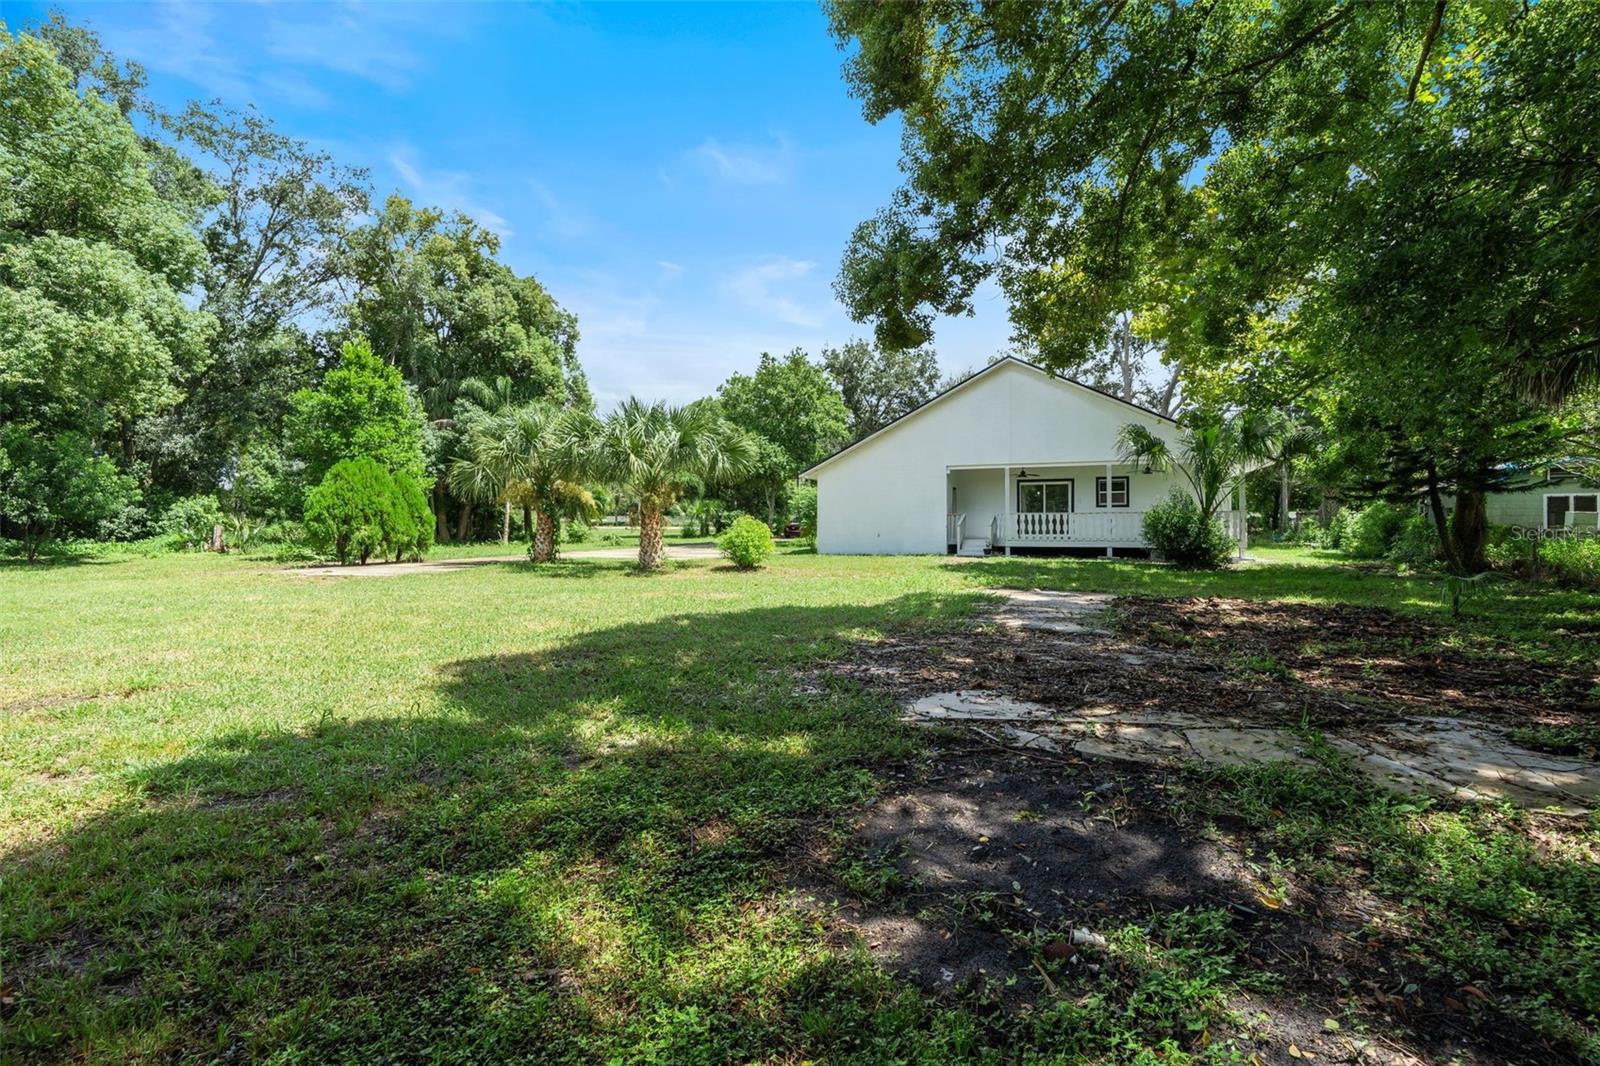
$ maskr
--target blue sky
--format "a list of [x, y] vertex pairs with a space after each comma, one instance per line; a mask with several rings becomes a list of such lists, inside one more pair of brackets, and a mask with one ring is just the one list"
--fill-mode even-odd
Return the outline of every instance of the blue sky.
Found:
[[[520, 273], [534, 273], [580, 319], [581, 355], [602, 408], [629, 393], [683, 402], [708, 393], [732, 371], [750, 369], [761, 350], [818, 349], [870, 331], [850, 321], [830, 290], [850, 229], [885, 203], [898, 182], [898, 125], [868, 126], [842, 83], [839, 53], [816, 4], [602, 4], [590, 6], [253, 3], [63, 3], [68, 18], [91, 24], [116, 54], [145, 64], [156, 101], [174, 109], [192, 97], [256, 104], [286, 131], [326, 149], [344, 163], [367, 167], [379, 195], [396, 189], [419, 202], [465, 210], [503, 237], [502, 257]], [[947, 372], [983, 365], [1009, 333], [1001, 300], [986, 293], [977, 317], [942, 323], [936, 344]], [[44, 16], [47, 6], [5, 1], [5, 20], [13, 27]]]

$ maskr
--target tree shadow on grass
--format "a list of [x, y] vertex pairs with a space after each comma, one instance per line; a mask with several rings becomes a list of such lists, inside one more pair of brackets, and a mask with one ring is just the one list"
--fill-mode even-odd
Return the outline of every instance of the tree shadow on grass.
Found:
[[710, 1061], [780, 1052], [806, 1039], [797, 1012], [820, 1009], [864, 1026], [865, 1005], [894, 995], [869, 966], [835, 955], [793, 911], [773, 904], [774, 871], [816, 825], [872, 794], [875, 770], [915, 748], [883, 700], [846, 685], [798, 694], [793, 673], [859, 632], [959, 617], [971, 597], [917, 595], [874, 606], [764, 609], [674, 616], [601, 630], [541, 651], [450, 662], [439, 670], [436, 707], [414, 716], [377, 719], [329, 715], [302, 731], [240, 733], [133, 776], [139, 796], [82, 823], [52, 842], [5, 856], [4, 1019], [8, 1043], [20, 1060], [299, 1056], [315, 1060], [585, 1059], [653, 1046], [689, 1048]]

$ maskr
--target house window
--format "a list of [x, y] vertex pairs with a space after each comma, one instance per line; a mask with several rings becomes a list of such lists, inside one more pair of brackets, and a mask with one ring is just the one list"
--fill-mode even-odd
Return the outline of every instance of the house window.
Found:
[[1129, 484], [1127, 476], [1110, 478], [1109, 501], [1107, 494], [1107, 477], [1096, 477], [1096, 507], [1101, 508], [1125, 508], [1129, 506]]
[[1073, 482], [1069, 479], [1056, 481], [1035, 481], [1019, 482], [1017, 486], [1017, 511], [1023, 513], [1064, 513], [1072, 511]]
[[1545, 499], [1545, 528], [1595, 528], [1600, 510], [1600, 494], [1546, 494]]

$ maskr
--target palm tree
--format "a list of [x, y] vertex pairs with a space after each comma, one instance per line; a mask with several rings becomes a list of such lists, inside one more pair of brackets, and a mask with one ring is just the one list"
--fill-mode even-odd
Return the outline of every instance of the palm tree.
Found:
[[1277, 529], [1281, 533], [1287, 531], [1288, 514], [1291, 498], [1291, 477], [1293, 465], [1296, 459], [1316, 454], [1322, 447], [1322, 437], [1315, 427], [1298, 421], [1286, 414], [1279, 412], [1266, 417], [1267, 430], [1260, 434], [1260, 458], [1266, 460], [1272, 467], [1278, 481]]
[[693, 484], [742, 476], [756, 460], [756, 445], [749, 435], [729, 425], [704, 401], [677, 408], [661, 403], [647, 404], [631, 397], [606, 419], [596, 442], [597, 469], [601, 476], [638, 501], [640, 529], [639, 569], [656, 570], [663, 560], [662, 517]]
[[1205, 519], [1215, 517], [1235, 481], [1242, 477], [1249, 463], [1265, 458], [1272, 436], [1272, 427], [1267, 419], [1247, 413], [1230, 417], [1195, 411], [1184, 419], [1176, 448], [1142, 424], [1126, 424], [1118, 434], [1118, 448], [1120, 460], [1161, 472], [1176, 468], [1186, 479]]
[[557, 534], [562, 515], [570, 509], [574, 490], [588, 469], [588, 445], [596, 429], [593, 419], [583, 412], [542, 403], [533, 403], [471, 420], [466, 429], [465, 454], [450, 465], [448, 477], [452, 491], [468, 500], [495, 501], [517, 498], [530, 502], [537, 516], [530, 557], [538, 563], [555, 558]]

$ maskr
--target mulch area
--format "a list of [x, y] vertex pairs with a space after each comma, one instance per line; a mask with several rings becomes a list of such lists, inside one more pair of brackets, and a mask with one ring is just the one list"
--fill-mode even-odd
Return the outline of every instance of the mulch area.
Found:
[[1109, 620], [1115, 628], [1113, 635], [1066, 637], [981, 626], [940, 634], [905, 634], [883, 642], [860, 645], [822, 672], [848, 677], [903, 701], [946, 690], [985, 689], [1067, 710], [1106, 705], [1129, 711], [1194, 713], [1247, 722], [1359, 729], [1363, 723], [1420, 715], [1484, 719], [1504, 725], [1563, 724], [1600, 720], [1593, 693], [1600, 679], [1509, 656], [1486, 658], [1449, 646], [1450, 630], [1383, 609], [1208, 598], [1176, 599], [1130, 597], [1119, 599]]
[[1419, 714], [1562, 723], [1600, 716], [1600, 703], [1593, 694], [1600, 682], [1600, 669], [1587, 676], [1509, 655], [1482, 656], [1450, 646], [1452, 630], [1380, 608], [1209, 598], [1173, 599], [1131, 597], [1118, 601], [1119, 632], [1134, 643], [1178, 643], [1221, 662], [1248, 670], [1279, 665], [1314, 696], [1343, 708], [1354, 702], [1369, 710]]

